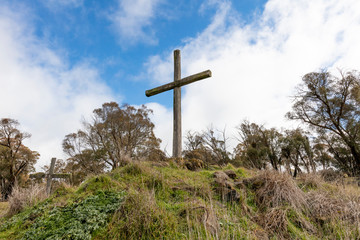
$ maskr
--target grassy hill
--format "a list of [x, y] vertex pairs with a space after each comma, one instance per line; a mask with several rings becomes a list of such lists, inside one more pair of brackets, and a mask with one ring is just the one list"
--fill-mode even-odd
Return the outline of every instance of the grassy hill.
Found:
[[12, 217], [4, 217], [0, 219], [0, 239], [132, 239], [360, 239], [360, 190], [356, 187], [339, 185], [325, 182], [317, 175], [304, 175], [295, 181], [287, 175], [270, 171], [256, 172], [230, 166], [206, 170], [190, 171], [173, 164], [142, 162], [129, 164], [110, 173], [91, 177], [77, 188], [62, 185], [48, 198], [31, 207], [26, 208]]

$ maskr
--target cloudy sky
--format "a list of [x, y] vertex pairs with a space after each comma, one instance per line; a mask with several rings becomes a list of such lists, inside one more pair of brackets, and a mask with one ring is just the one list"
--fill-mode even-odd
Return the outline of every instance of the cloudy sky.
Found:
[[81, 0], [34, 0], [30, 1], [0, 0], [0, 118], [10, 117], [18, 120], [23, 130], [33, 135], [25, 144], [42, 154], [36, 168], [49, 163], [51, 157], [65, 158], [60, 145], [66, 134], [77, 131], [81, 126], [81, 120], [90, 117], [93, 109], [108, 101], [138, 105], [145, 104], [154, 110], [152, 118], [156, 126], [156, 133], [163, 141], [162, 148], [171, 154], [172, 128], [172, 91], [148, 98], [144, 94], [145, 90], [172, 81], [173, 67], [173, 49], [180, 49], [182, 58], [182, 77], [209, 69], [213, 72], [213, 77], [182, 88], [182, 103], [183, 133], [189, 130], [200, 131], [212, 125], [220, 130], [225, 128], [229, 137], [235, 134], [235, 127], [245, 119], [271, 127], [292, 126], [283, 116], [291, 109], [291, 99], [295, 86], [301, 82], [301, 77], [308, 72], [326, 69], [330, 71], [360, 69], [360, 1], [356, 0], [180, 0], [113, 0], [109, 1]]

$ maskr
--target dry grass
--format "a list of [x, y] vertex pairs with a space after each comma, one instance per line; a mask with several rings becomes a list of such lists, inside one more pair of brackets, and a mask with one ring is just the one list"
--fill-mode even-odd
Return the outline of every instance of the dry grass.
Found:
[[336, 185], [343, 184], [344, 184], [344, 179], [345, 175], [340, 173], [340, 172], [334, 170], [330, 168], [331, 169], [326, 169], [319, 171], [318, 170], [318, 174], [320, 174], [321, 178], [326, 182], [335, 183]]
[[359, 188], [354, 191], [348, 189], [347, 185], [344, 189], [339, 187], [339, 191], [335, 193], [327, 191], [312, 191], [307, 194], [307, 199], [309, 206], [311, 217], [317, 222], [319, 227], [321, 227], [326, 235], [337, 235], [336, 239], [360, 239], [360, 211]]
[[336, 219], [348, 221], [351, 223], [355, 223], [360, 221], [360, 203], [359, 198], [355, 199], [348, 195], [343, 191], [339, 190], [338, 194], [334, 195], [328, 192], [324, 191], [313, 191], [307, 194], [306, 198], [312, 215], [316, 219], [322, 221], [332, 220]]
[[7, 214], [11, 216], [19, 212], [24, 209], [24, 208], [33, 206], [40, 201], [44, 200], [47, 196], [45, 186], [41, 185], [35, 185], [28, 188], [22, 188], [18, 186], [14, 186], [12, 193], [9, 198], [8, 201], [9, 206]]
[[281, 208], [271, 208], [266, 212], [255, 217], [255, 221], [261, 226], [262, 226], [265, 231], [274, 235], [281, 239], [285, 239], [289, 237], [287, 233], [288, 220], [287, 219], [287, 209]]
[[5, 215], [8, 210], [8, 202], [0, 202], [0, 218]]
[[284, 206], [290, 206], [296, 210], [300, 210], [307, 207], [307, 203], [305, 197], [305, 193], [298, 187], [296, 183], [289, 174], [285, 173], [281, 173], [274, 171], [263, 171], [258, 175], [252, 178], [244, 180], [244, 183], [250, 187], [255, 190], [255, 200], [257, 205], [262, 209]]
[[297, 180], [299, 187], [304, 191], [321, 188], [321, 186], [325, 183], [321, 175], [313, 173], [309, 173], [311, 174], [300, 174]]
[[[196, 234], [192, 234], [192, 229], [196, 229], [197, 224], [202, 224], [206, 230], [207, 238], [212, 239], [210, 238], [218, 239], [219, 225], [218, 220], [213, 208], [212, 204], [207, 205], [203, 203], [197, 199], [192, 199], [194, 200], [189, 201], [187, 206], [185, 208], [180, 214], [180, 216], [186, 216], [186, 219], [189, 231], [189, 238], [192, 239], [192, 235], [198, 235]], [[197, 234], [200, 235], [202, 234]]]
[[308, 236], [315, 235], [319, 237], [330, 236], [336, 236], [336, 239], [359, 239], [360, 229], [360, 190], [358, 187], [343, 185], [339, 186], [336, 178], [326, 177], [327, 182], [331, 180], [333, 184], [326, 183], [323, 176], [319, 174], [303, 174], [295, 181], [292, 177], [285, 173], [280, 173], [273, 171], [263, 171], [256, 176], [243, 181], [244, 184], [254, 192], [254, 200], [260, 211], [254, 215], [253, 220], [259, 224], [269, 235], [278, 239], [289, 239], [295, 231], [301, 231], [304, 236]]

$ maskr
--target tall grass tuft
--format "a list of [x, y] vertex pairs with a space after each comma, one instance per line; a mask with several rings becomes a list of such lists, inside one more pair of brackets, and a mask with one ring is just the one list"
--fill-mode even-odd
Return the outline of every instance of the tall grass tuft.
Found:
[[305, 197], [305, 193], [300, 189], [290, 175], [286, 173], [282, 173], [274, 171], [263, 171], [258, 175], [252, 178], [244, 180], [244, 183], [254, 190], [255, 190], [255, 199], [257, 206], [263, 209], [274, 207], [286, 206], [290, 206], [297, 210], [306, 209], [307, 203]]
[[145, 190], [129, 192], [124, 202], [114, 216], [108, 227], [109, 231], [107, 235], [111, 239], [170, 239], [176, 231], [176, 221], [175, 217], [163, 208], [157, 205], [154, 193], [152, 190]]
[[9, 207], [9, 209], [7, 213], [8, 216], [11, 216], [20, 212], [25, 208], [34, 206], [34, 205], [48, 197], [47, 196], [46, 191], [46, 187], [43, 185], [34, 185], [27, 188], [22, 188], [18, 186], [15, 186], [10, 196], [8, 201]]

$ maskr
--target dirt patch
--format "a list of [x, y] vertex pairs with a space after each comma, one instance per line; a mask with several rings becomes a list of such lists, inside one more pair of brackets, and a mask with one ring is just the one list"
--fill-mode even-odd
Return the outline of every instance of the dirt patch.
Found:
[[232, 180], [225, 172], [221, 171], [216, 171], [213, 176], [214, 178], [213, 186], [215, 191], [220, 194], [223, 201], [232, 201], [237, 202], [240, 200], [240, 196], [234, 186], [235, 186], [233, 181]]

